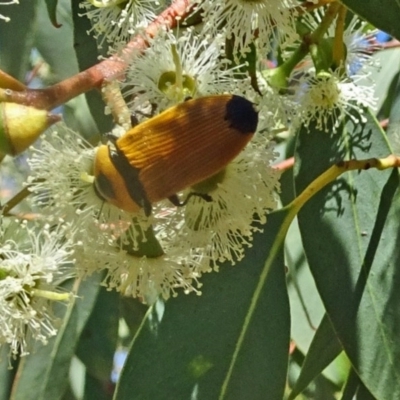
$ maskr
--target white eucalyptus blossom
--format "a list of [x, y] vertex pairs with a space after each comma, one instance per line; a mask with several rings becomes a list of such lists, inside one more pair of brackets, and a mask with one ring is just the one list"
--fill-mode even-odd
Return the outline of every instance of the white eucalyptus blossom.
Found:
[[148, 304], [154, 303], [157, 298], [161, 297], [165, 300], [171, 297], [176, 297], [180, 288], [186, 294], [194, 292], [200, 295], [200, 291], [201, 283], [197, 280], [201, 275], [201, 271], [200, 264], [193, 259], [188, 253], [181, 252], [179, 248], [175, 249], [170, 249], [169, 252], [154, 258], [143, 256], [135, 256], [120, 252], [119, 262], [112, 263], [106, 270], [106, 274], [105, 283], [110, 289], [114, 289], [120, 292], [125, 296], [136, 297]]
[[75, 245], [76, 268], [81, 278], [102, 270], [106, 270], [106, 277], [103, 283], [109, 288], [134, 297], [138, 297], [147, 302], [152, 302], [156, 294], [166, 299], [175, 294], [178, 288], [183, 288], [186, 293], [193, 291], [198, 292], [199, 263], [186, 255], [171, 249], [166, 253], [157, 242], [160, 236], [155, 237], [155, 247], [160, 246], [155, 257], [144, 256], [140, 249], [146, 246], [146, 232], [156, 221], [154, 215], [148, 218], [144, 216], [143, 212], [133, 213], [126, 212], [100, 199], [95, 192], [92, 184], [93, 165], [95, 150], [76, 133], [60, 124], [42, 141], [40, 149], [32, 149], [33, 155], [28, 161], [32, 171], [28, 186], [33, 193], [33, 203], [42, 214], [48, 216], [48, 221], [57, 222], [61, 217], [70, 223], [74, 231], [73, 238]]
[[103, 45], [105, 40], [110, 43], [125, 42], [142, 29], [146, 27], [148, 23], [155, 18], [157, 9], [160, 7], [160, 1], [156, 0], [86, 0], [79, 5], [86, 10], [82, 15], [90, 19], [93, 28], [88, 33], [93, 33], [95, 37], [99, 39], [99, 48]]
[[222, 32], [225, 38], [232, 39], [232, 49], [235, 57], [242, 55], [250, 51], [250, 46], [254, 43], [264, 56], [271, 50], [271, 43], [279, 43], [283, 45], [287, 45], [293, 42], [297, 37], [294, 27], [295, 19], [295, 10], [296, 2], [289, 0], [259, 0], [255, 1], [243, 0], [196, 0], [202, 13], [204, 24], [204, 31], [208, 34], [214, 35], [218, 32]]
[[[52, 222], [62, 218], [74, 227], [74, 239], [83, 243], [89, 243], [99, 248], [111, 243], [115, 243], [116, 237], [122, 242], [127, 240], [132, 242], [133, 246], [138, 246], [138, 237], [150, 224], [143, 212], [132, 214], [111, 205], [100, 198], [95, 191], [93, 183], [93, 166], [96, 149], [83, 140], [80, 135], [62, 124], [58, 124], [42, 141], [40, 148], [32, 149], [32, 156], [27, 160], [32, 170], [28, 181], [29, 189], [33, 194], [33, 205]], [[133, 229], [128, 229], [132, 223], [133, 217], [138, 222]]]
[[212, 94], [227, 93], [238, 93], [238, 87], [241, 80], [237, 79], [239, 72], [239, 67], [231, 67], [229, 61], [223, 57], [224, 50], [221, 36], [216, 35], [212, 40], [208, 37], [200, 36], [189, 28], [183, 35], [178, 36], [169, 31], [163, 31], [153, 39], [149, 39], [150, 43], [149, 48], [142, 54], [135, 57], [131, 60], [126, 79], [123, 85], [124, 92], [129, 108], [133, 110], [141, 109], [149, 104], [154, 104], [161, 111], [182, 101], [189, 97], [195, 98]]
[[29, 354], [32, 341], [39, 341], [46, 345], [48, 339], [57, 333], [57, 322], [52, 309], [52, 301], [67, 301], [71, 300], [71, 295], [60, 288], [60, 283], [76, 275], [72, 267], [73, 257], [73, 249], [71, 240], [66, 239], [65, 234], [69, 227], [62, 225], [53, 230], [48, 224], [39, 228], [30, 228], [26, 223], [22, 224], [13, 221], [5, 227], [5, 219], [1, 219], [0, 224], [0, 346], [8, 344], [12, 356], [24, 356]]
[[176, 296], [178, 289], [183, 289], [185, 293], [195, 292], [199, 294], [201, 285], [198, 279], [201, 274], [202, 266], [199, 261], [192, 258], [189, 252], [183, 252], [180, 247], [170, 248], [166, 245], [169, 240], [158, 233], [153, 237], [141, 237], [138, 250], [132, 251], [132, 246], [122, 243], [117, 239], [112, 243], [100, 245], [96, 243], [90, 243], [94, 238], [76, 243], [75, 251], [76, 257], [76, 265], [78, 273], [83, 278], [95, 272], [104, 271], [105, 277], [102, 284], [110, 290], [115, 290], [126, 296], [138, 298], [144, 303], [151, 304], [160, 296], [165, 300]]
[[336, 72], [305, 75], [299, 81], [295, 95], [295, 99], [298, 103], [293, 123], [295, 128], [300, 124], [304, 124], [307, 128], [313, 122], [318, 130], [329, 131], [335, 132], [346, 116], [350, 117], [355, 123], [365, 122], [364, 112], [367, 107], [374, 108], [376, 104], [376, 100], [374, 96], [374, 88], [370, 86], [358, 85], [358, 82], [365, 77], [354, 74], [351, 78], [342, 75], [337, 69]]

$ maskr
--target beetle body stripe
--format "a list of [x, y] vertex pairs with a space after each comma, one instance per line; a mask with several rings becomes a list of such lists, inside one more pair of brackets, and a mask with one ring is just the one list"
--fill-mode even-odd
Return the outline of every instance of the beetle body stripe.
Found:
[[[252, 136], [257, 126], [257, 115], [251, 103], [240, 97], [227, 95], [205, 97], [185, 102], [141, 124], [129, 131], [116, 142], [116, 146], [124, 153], [130, 164], [140, 170], [139, 177], [151, 202], [158, 201], [174, 194], [215, 174], [229, 163], [245, 146]], [[243, 108], [248, 112], [244, 115]]]
[[[115, 174], [120, 174], [124, 182], [124, 189], [120, 208], [128, 209], [126, 195], [131, 184], [131, 193], [137, 183], [131, 182], [136, 179], [140, 180], [138, 187], [143, 188], [146, 199], [151, 203], [164, 199], [215, 174], [225, 167], [245, 146], [257, 128], [258, 116], [251, 103], [242, 97], [229, 95], [217, 95], [186, 101], [134, 127], [116, 141], [116, 156], [112, 158], [112, 168], [108, 162], [106, 167], [110, 169], [110, 179], [114, 179]], [[99, 167], [101, 163], [96, 161], [95, 174], [107, 175], [106, 171]], [[144, 204], [138, 204], [137, 196], [130, 195], [132, 202], [141, 208]], [[122, 182], [118, 178], [118, 183], [113, 191], [113, 196], [118, 196], [117, 188]], [[119, 162], [118, 154], [127, 161]], [[118, 200], [114, 198], [112, 203], [116, 204]], [[135, 171], [130, 171], [129, 166]]]
[[138, 212], [140, 208], [139, 204], [133, 199], [128, 190], [124, 177], [115, 166], [111, 156], [110, 155], [110, 149], [108, 145], [103, 145], [98, 148], [95, 159], [94, 168], [94, 172], [95, 178], [94, 182], [95, 190], [100, 197], [112, 204], [128, 212]]

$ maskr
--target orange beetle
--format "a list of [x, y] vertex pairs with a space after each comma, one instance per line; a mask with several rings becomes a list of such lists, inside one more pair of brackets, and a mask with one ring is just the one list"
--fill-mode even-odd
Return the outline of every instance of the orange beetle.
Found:
[[151, 213], [151, 203], [167, 198], [177, 205], [182, 205], [177, 200], [176, 193], [216, 174], [238, 155], [252, 137], [258, 125], [258, 114], [252, 103], [242, 97], [234, 95], [215, 95], [189, 100], [175, 106], [129, 130], [112, 144], [100, 146], [95, 157], [94, 173], [95, 177], [94, 183], [96, 191], [101, 198], [122, 209], [131, 212], [136, 212], [143, 208], [147, 216]]

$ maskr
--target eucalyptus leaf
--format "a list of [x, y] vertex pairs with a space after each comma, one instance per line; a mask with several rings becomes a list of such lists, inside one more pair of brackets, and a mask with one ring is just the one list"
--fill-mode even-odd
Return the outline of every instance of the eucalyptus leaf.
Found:
[[[298, 217], [305, 252], [318, 289], [334, 329], [353, 367], [367, 388], [380, 400], [400, 398], [400, 386], [397, 381], [400, 374], [400, 345], [398, 341], [400, 314], [399, 308], [400, 294], [398, 290], [400, 257], [399, 228], [400, 202], [395, 200], [399, 197], [399, 179], [397, 170], [370, 170], [361, 172], [353, 171], [345, 174], [314, 196], [301, 211]], [[389, 155], [391, 151], [384, 133], [371, 113], [366, 113], [366, 123], [359, 123], [349, 117], [342, 131], [329, 135], [312, 127], [308, 133], [304, 128], [299, 131], [296, 159], [296, 190], [300, 192], [311, 181], [335, 162], [351, 158], [383, 157]]]
[[[74, 41], [74, 27], [71, 12], [71, 2], [67, 0], [59, 0], [57, 5], [58, 15], [58, 20], [62, 26], [58, 29], [53, 26], [49, 21], [45, 4], [41, 1], [38, 7], [38, 24], [35, 36], [35, 45], [44, 59], [50, 65], [50, 72], [47, 78], [52, 83], [58, 82], [62, 80], [70, 77], [79, 72], [79, 65], [75, 50], [76, 44]], [[63, 114], [64, 120], [70, 128], [81, 133], [83, 137], [90, 140], [99, 133], [99, 129], [96, 124], [92, 116], [84, 94], [83, 94], [67, 102], [63, 107]], [[98, 107], [99, 112], [104, 113], [104, 104]]]
[[57, 22], [57, 10], [58, 0], [45, 0], [48, 13], [50, 19], [54, 27], [58, 28], [62, 25]]
[[[154, 307], [142, 324], [133, 342], [116, 391], [115, 400], [148, 398], [153, 400], [164, 399], [263, 399], [267, 398], [276, 399], [282, 398], [286, 380], [290, 327], [289, 309], [282, 252], [273, 263], [265, 284], [261, 289], [252, 317], [246, 320], [264, 264], [286, 212], [270, 214], [264, 232], [255, 234], [253, 247], [247, 251], [245, 259], [235, 266], [222, 265], [219, 273], [212, 273], [202, 277], [203, 288], [201, 297], [181, 295], [158, 307]], [[248, 328], [242, 342], [238, 340], [244, 327]], [[231, 375], [227, 374], [231, 366]]]
[[315, 378], [339, 355], [342, 350], [342, 346], [338, 340], [330, 322], [327, 316], [325, 315], [320, 324], [316, 332], [302, 367], [300, 374], [292, 391], [288, 399], [289, 400], [293, 399], [307, 387], [312, 381]]
[[63, 318], [62, 324], [56, 337], [50, 339], [47, 345], [38, 344], [33, 352], [28, 356], [21, 359], [13, 386], [10, 400], [36, 400], [61, 399], [68, 386], [68, 374], [70, 363], [75, 351], [79, 338], [92, 309], [94, 305], [99, 289], [100, 278], [99, 274], [95, 274], [81, 283], [78, 292], [78, 297], [66, 309], [65, 305], [59, 304], [56, 311], [59, 316]]
[[21, 82], [25, 82], [25, 78], [29, 68], [29, 60], [33, 44], [33, 41], [36, 24], [37, 7], [40, 1], [36, 0], [30, 0], [28, 1], [21, 1], [20, 4], [15, 4], [6, 8], [2, 7], [1, 12], [10, 18], [10, 21], [6, 23], [0, 19], [0, 68]]
[[100, 380], [107, 381], [110, 379], [113, 362], [114, 353], [116, 349], [118, 335], [119, 311], [119, 294], [115, 291], [108, 291], [103, 287], [101, 287], [93, 310], [82, 333], [77, 349], [77, 355], [85, 365], [87, 373]]
[[[82, 14], [82, 8], [79, 7], [79, 2], [73, 1], [71, 5], [72, 9], [73, 26], [74, 44], [74, 48], [80, 71], [86, 70], [99, 62], [99, 53], [96, 39], [88, 34], [91, 28], [91, 24], [88, 18]], [[92, 133], [104, 133], [108, 132], [112, 129], [113, 123], [112, 118], [108, 115], [105, 114], [105, 104], [102, 99], [100, 91], [91, 91], [85, 94], [85, 95], [88, 106], [97, 126], [97, 131]]]
[[8, 400], [10, 395], [11, 387], [12, 382], [15, 374], [15, 370], [10, 369], [9, 366], [8, 358], [9, 346], [3, 345], [0, 349], [0, 361], [1, 359], [0, 366], [0, 400]]
[[362, 1], [356, 0], [344, 0], [341, 2], [355, 13], [359, 15], [378, 28], [399, 39], [400, 39], [400, 27], [398, 21], [398, 17], [400, 14], [400, 4], [398, 1], [388, 0], [366, 0]]
[[396, 82], [394, 84], [394, 88], [393, 93], [391, 97], [392, 101], [391, 106], [389, 117], [389, 125], [387, 131], [388, 136], [395, 153], [397, 154], [400, 153], [400, 74], [398, 74]]

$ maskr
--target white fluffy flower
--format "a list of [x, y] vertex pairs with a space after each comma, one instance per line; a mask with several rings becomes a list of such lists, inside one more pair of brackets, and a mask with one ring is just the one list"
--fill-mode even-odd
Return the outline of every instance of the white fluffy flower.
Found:
[[49, 226], [42, 227], [38, 230], [12, 222], [5, 228], [5, 221], [0, 219], [0, 345], [8, 344], [10, 348], [10, 354], [23, 356], [29, 354], [30, 341], [33, 340], [47, 343], [48, 338], [56, 334], [55, 319], [51, 306], [51, 301], [65, 301], [71, 298], [70, 294], [62, 291], [58, 285], [75, 274], [71, 266], [73, 253], [71, 240], [65, 239], [65, 228], [60, 228], [51, 230]]
[[329, 73], [321, 73], [317, 76], [313, 75], [307, 75], [300, 79], [295, 97], [298, 102], [298, 106], [296, 116], [294, 120], [294, 127], [303, 124], [307, 127], [314, 121], [316, 128], [327, 132], [331, 129], [335, 132], [342, 122], [344, 117], [348, 116], [356, 123], [365, 121], [363, 114], [366, 107], [374, 108], [376, 103], [374, 95], [374, 88], [370, 86], [358, 85], [363, 76], [354, 75], [350, 78], [341, 76], [340, 71]]
[[[137, 247], [138, 243], [137, 238], [149, 226], [149, 222], [142, 212], [135, 214], [126, 212], [103, 201], [95, 192], [93, 182], [93, 166], [96, 150], [83, 140], [79, 134], [71, 130], [62, 124], [58, 124], [47, 137], [42, 140], [40, 148], [32, 149], [32, 156], [27, 160], [32, 170], [28, 181], [29, 189], [33, 194], [33, 202], [50, 222], [56, 222], [60, 217], [73, 225], [75, 241], [92, 244], [100, 249], [110, 243], [114, 243], [116, 238], [132, 241], [132, 245]], [[128, 229], [132, 223], [133, 218], [140, 222], [135, 225], [136, 229]]]
[[150, 304], [154, 303], [159, 296], [166, 300], [172, 296], [175, 297], [178, 289], [183, 289], [186, 294], [193, 292], [201, 294], [199, 290], [201, 286], [197, 279], [201, 276], [199, 265], [187, 254], [175, 251], [177, 250], [167, 253], [154, 258], [143, 256], [136, 256], [120, 253], [119, 262], [112, 263], [106, 270], [107, 275], [105, 281], [109, 288], [114, 288], [126, 296], [138, 297], [145, 303]]
[[258, 0], [254, 1], [242, 0], [208, 0], [202, 1], [198, 0], [200, 10], [202, 10], [204, 25], [204, 31], [214, 36], [216, 32], [223, 32], [224, 36], [229, 39], [233, 39], [233, 54], [244, 53], [248, 52], [251, 44], [255, 43], [264, 55], [271, 50], [271, 43], [276, 42], [288, 44], [298, 38], [294, 28], [294, 9], [289, 9], [297, 4], [290, 0]]
[[222, 43], [218, 36], [211, 41], [209, 37], [198, 36], [193, 30], [188, 30], [180, 36], [176, 36], [170, 31], [163, 31], [155, 38], [150, 40], [150, 46], [144, 53], [132, 59], [127, 73], [127, 77], [123, 86], [126, 99], [130, 108], [134, 110], [142, 108], [148, 104], [155, 104], [159, 112], [182, 101], [189, 97], [193, 98], [220, 93], [237, 93], [238, 80], [234, 77], [238, 71], [238, 67], [230, 68], [228, 60], [221, 58], [223, 51]]
[[91, 32], [93, 31], [95, 37], [100, 39], [99, 47], [105, 40], [110, 43], [121, 42], [125, 42], [128, 40], [142, 28], [146, 26], [149, 22], [155, 18], [155, 12], [160, 6], [160, 1], [156, 0], [86, 0], [79, 5], [87, 11], [81, 15], [86, 16], [90, 19], [92, 26]]
[[56, 222], [62, 217], [73, 226], [74, 234], [76, 265], [79, 275], [86, 276], [101, 270], [106, 270], [105, 286], [142, 299], [147, 302], [153, 302], [155, 294], [162, 295], [164, 299], [175, 293], [177, 288], [184, 288], [185, 292], [197, 291], [198, 262], [192, 261], [188, 255], [171, 250], [165, 253], [158, 243], [159, 235], [155, 239], [150, 247], [148, 233], [155, 216], [146, 218], [142, 211], [138, 213], [126, 212], [99, 199], [94, 190], [90, 177], [93, 172], [93, 161], [95, 150], [76, 133], [60, 123], [48, 137], [42, 141], [40, 149], [33, 149], [33, 155], [28, 161], [32, 170], [29, 187], [33, 194], [33, 202], [49, 221]]

